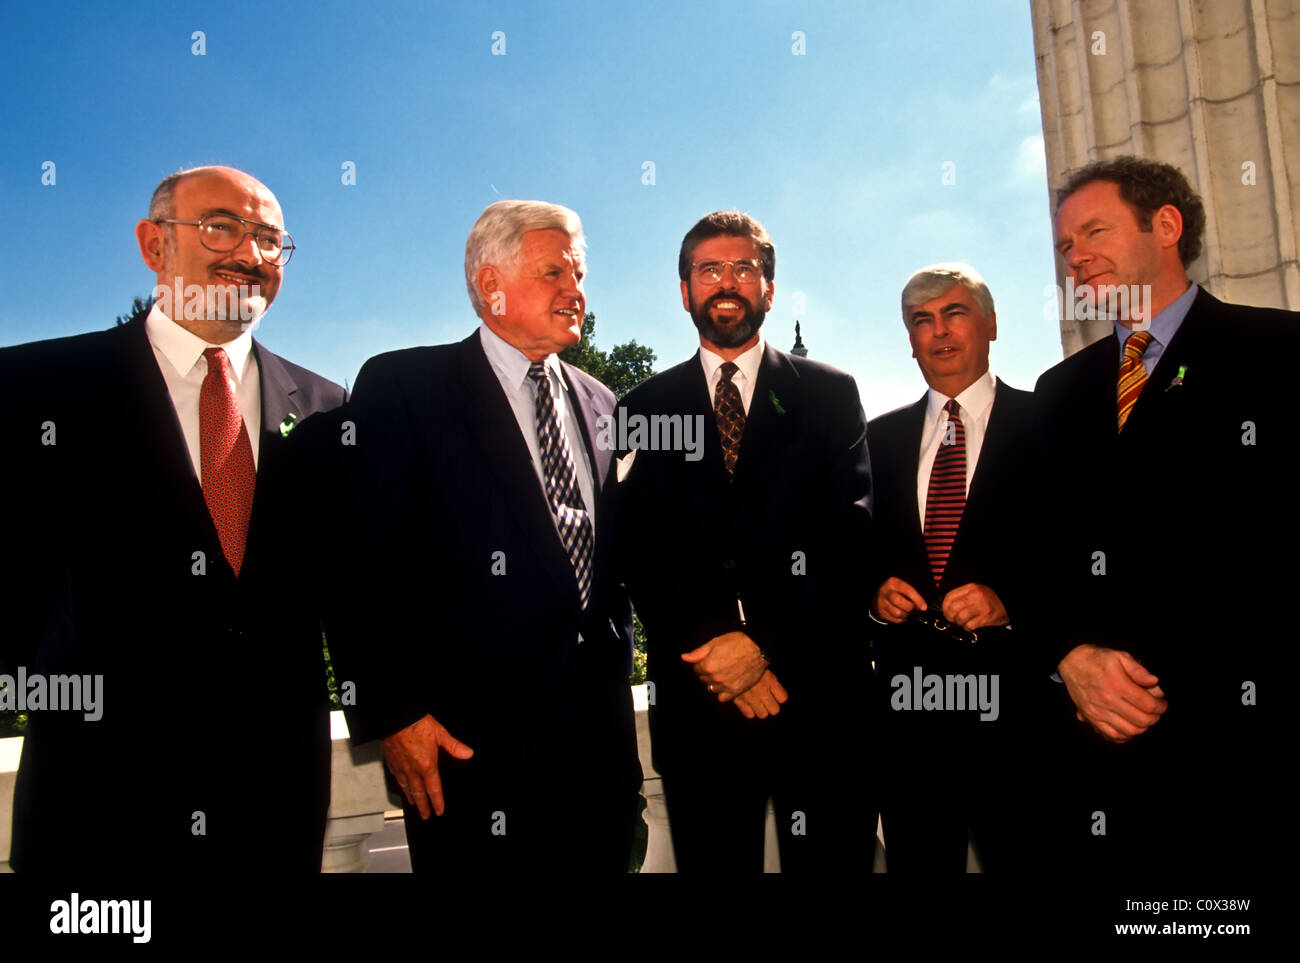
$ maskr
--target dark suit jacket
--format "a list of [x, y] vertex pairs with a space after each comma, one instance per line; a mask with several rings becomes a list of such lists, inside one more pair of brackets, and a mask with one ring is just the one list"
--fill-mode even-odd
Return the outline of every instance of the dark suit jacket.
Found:
[[1175, 739], [1187, 748], [1203, 735], [1219, 744], [1259, 744], [1260, 709], [1242, 705], [1242, 682], [1253, 681], [1261, 693], [1277, 658], [1267, 649], [1290, 610], [1284, 600], [1294, 568], [1295, 514], [1288, 506], [1293, 425], [1294, 368], [1300, 323], [1297, 313], [1224, 304], [1202, 290], [1146, 385], [1122, 433], [1115, 428], [1119, 343], [1112, 334], [1043, 373], [1035, 390], [1043, 413], [1042, 449], [1053, 470], [1043, 555], [1050, 580], [1042, 593], [1058, 617], [1050, 619], [1045, 661], [1052, 666], [1074, 646], [1087, 642], [1128, 651], [1158, 677], [1171, 706], [1163, 719], [1134, 743]]
[[[723, 754], [763, 754], [765, 733], [816, 732], [818, 742], [852, 735], [826, 723], [843, 700], [824, 698], [828, 675], [849, 680], [855, 701], [872, 682], [860, 586], [868, 550], [871, 486], [864, 417], [853, 377], [826, 365], [783, 353], [768, 345], [761, 361], [733, 480], [726, 474], [711, 399], [698, 355], [647, 380], [624, 398], [621, 406], [632, 419], [674, 415], [703, 421], [702, 458], [690, 462], [681, 450], [638, 449], [624, 482], [620, 484], [620, 568], [647, 633], [648, 677], [655, 687], [650, 716], [655, 768], [665, 775], [708, 764]], [[791, 699], [776, 718], [746, 721], [736, 707], [709, 694], [680, 656], [725, 631], [740, 630], [738, 595], [749, 623], [743, 628], [765, 651]], [[779, 756], [769, 756], [758, 763], [767, 770]]]
[[[254, 344], [261, 377], [262, 426], [254, 505], [242, 574], [237, 580], [225, 561], [170, 398], [141, 321], [102, 332], [0, 350], [0, 380], [11, 461], [0, 506], [7, 519], [3, 607], [8, 627], [0, 652], [5, 672], [102, 675], [102, 720], [86, 721], [80, 712], [33, 712], [29, 720], [15, 795], [12, 864], [20, 871], [49, 872], [88, 868], [205, 873], [228, 863], [232, 849], [257, 845], [279, 811], [295, 815], [278, 823], [276, 846], [259, 849], [259, 865], [271, 871], [318, 871], [329, 792], [329, 739], [319, 614], [306, 601], [312, 559], [299, 556], [297, 498], [305, 484], [280, 424], [290, 413], [299, 420], [342, 403], [344, 390]], [[193, 833], [195, 812], [204, 813], [206, 836]], [[206, 558], [206, 574], [197, 574], [197, 552]]]
[[[873, 419], [868, 426], [868, 445], [871, 450], [876, 493], [874, 569], [869, 591], [872, 602], [876, 588], [891, 576], [901, 578], [919, 591], [930, 604], [938, 604], [951, 589], [972, 582], [989, 585], [1005, 604], [1014, 627], [980, 629], [976, 650], [993, 672], [1017, 665], [1017, 649], [1028, 644], [1027, 635], [1015, 628], [1033, 561], [1025, 556], [1025, 541], [1033, 524], [1032, 505], [1036, 495], [1032, 460], [1035, 423], [1033, 395], [998, 381], [983, 443], [956, 538], [941, 583], [936, 588], [930, 570], [916, 497], [921, 438], [928, 397]], [[884, 626], [872, 623], [878, 660], [908, 672], [919, 655], [909, 643], [917, 631], [927, 641], [936, 633], [910, 625]], [[942, 644], [927, 646], [935, 670], [943, 673]], [[956, 657], [964, 643], [953, 642], [949, 648]]]
[[585, 755], [587, 775], [633, 792], [640, 782], [629, 683], [631, 628], [626, 592], [613, 580], [608, 553], [615, 522], [605, 497], [614, 453], [595, 446], [596, 418], [613, 410], [614, 397], [602, 384], [569, 364], [561, 364], [583, 434], [569, 443], [585, 445], [595, 478], [595, 551], [592, 596], [584, 615], [575, 575], [518, 423], [475, 332], [460, 343], [390, 352], [365, 363], [344, 418], [355, 423], [356, 445], [341, 448], [358, 500], [349, 512], [360, 523], [349, 584], [342, 589], [334, 655], [340, 679], [356, 682], [356, 703], [347, 717], [354, 742], [384, 737], [430, 714], [476, 752], [458, 776], [514, 790]]

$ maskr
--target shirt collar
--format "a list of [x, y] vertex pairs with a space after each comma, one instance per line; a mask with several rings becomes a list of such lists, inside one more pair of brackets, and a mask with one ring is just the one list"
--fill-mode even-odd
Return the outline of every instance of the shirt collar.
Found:
[[[984, 421], [993, 402], [996, 388], [996, 380], [990, 368], [974, 382], [956, 396], [959, 407], [971, 417]], [[947, 396], [930, 387], [927, 394], [927, 418], [929, 422], [935, 422], [949, 400]]]
[[[751, 382], [755, 381], [765, 347], [765, 343], [761, 333], [756, 344], [734, 359], [740, 374]], [[706, 384], [712, 386], [715, 372], [724, 364], [724, 359], [710, 349], [700, 346], [700, 358], [706, 380]]]
[[154, 304], [145, 321], [146, 334], [151, 344], [162, 353], [182, 377], [188, 375], [208, 347], [219, 346], [224, 350], [234, 372], [236, 382], [240, 383], [247, 371], [247, 366], [252, 346], [252, 329], [243, 331], [236, 339], [221, 345], [211, 345], [169, 318], [162, 312], [158, 304]]
[[[481, 343], [490, 364], [504, 383], [517, 387], [523, 387], [528, 380], [528, 370], [533, 362], [517, 348], [506, 341], [484, 323], [481, 322], [479, 331]], [[561, 388], [567, 392], [568, 388], [557, 354], [549, 354], [544, 361], [545, 369], [557, 378]]]
[[[1188, 288], [1181, 295], [1168, 305], [1152, 319], [1149, 329], [1153, 339], [1163, 347], [1168, 346], [1187, 315], [1199, 289], [1195, 283], [1189, 283]], [[1115, 325], [1115, 332], [1122, 349], [1133, 330], [1117, 321]]]

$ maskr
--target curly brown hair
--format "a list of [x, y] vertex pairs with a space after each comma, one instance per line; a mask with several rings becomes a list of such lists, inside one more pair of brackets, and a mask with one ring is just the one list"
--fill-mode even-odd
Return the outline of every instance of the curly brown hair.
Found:
[[1118, 185], [1121, 197], [1133, 210], [1142, 231], [1151, 231], [1154, 213], [1166, 204], [1176, 207], [1182, 217], [1183, 227], [1179, 243], [1179, 256], [1185, 268], [1200, 255], [1206, 220], [1203, 203], [1182, 172], [1173, 165], [1129, 155], [1093, 162], [1071, 174], [1056, 195], [1057, 209], [1072, 194], [1090, 182], [1107, 181]]

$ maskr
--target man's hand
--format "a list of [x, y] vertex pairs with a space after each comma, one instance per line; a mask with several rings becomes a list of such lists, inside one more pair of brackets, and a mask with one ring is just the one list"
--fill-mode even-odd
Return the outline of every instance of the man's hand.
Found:
[[780, 710], [780, 705], [788, 701], [788, 694], [771, 671], [767, 669], [756, 684], [744, 692], [736, 696], [734, 702], [746, 718], [765, 718], [776, 715]]
[[1004, 605], [995, 592], [987, 586], [975, 583], [968, 583], [948, 591], [942, 602], [942, 613], [947, 620], [967, 631], [973, 631], [983, 627], [1008, 625], [1010, 621]]
[[402, 789], [409, 803], [417, 808], [423, 820], [427, 820], [432, 812], [440, 815], [446, 810], [438, 770], [438, 755], [440, 747], [456, 759], [470, 759], [474, 750], [457, 740], [431, 715], [427, 714], [415, 723], [383, 739], [381, 743], [386, 765]]
[[1127, 652], [1090, 645], [1081, 645], [1071, 650], [1058, 665], [1058, 671], [1076, 707], [1078, 718], [1088, 723], [1108, 741], [1123, 743], [1141, 734], [1157, 723], [1169, 705], [1155, 677]]
[[877, 590], [873, 607], [876, 614], [886, 621], [896, 624], [904, 623], [912, 611], [927, 609], [926, 601], [915, 588], [905, 581], [896, 577], [889, 577]]
[[733, 631], [714, 638], [698, 648], [680, 656], [685, 662], [693, 664], [696, 675], [723, 702], [729, 701], [754, 686], [763, 675], [768, 665], [756, 643], [743, 632]]

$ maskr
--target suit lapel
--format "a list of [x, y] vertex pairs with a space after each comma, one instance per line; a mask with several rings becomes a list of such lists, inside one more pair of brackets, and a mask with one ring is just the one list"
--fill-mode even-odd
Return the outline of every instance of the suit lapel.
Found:
[[260, 546], [270, 519], [267, 513], [275, 511], [269, 490], [273, 485], [286, 442], [282, 426], [291, 414], [295, 422], [302, 417], [302, 411], [295, 398], [298, 387], [279, 357], [273, 354], [254, 341], [253, 346], [257, 358], [259, 377], [261, 422], [253, 507], [246, 544], [244, 567], [241, 571], [241, 582], [247, 582], [249, 573], [255, 570]]
[[1138, 398], [1125, 429], [1125, 434], [1136, 418], [1139, 430], [1170, 402], [1181, 400], [1182, 395], [1174, 396], [1167, 390], [1182, 366], [1190, 370], [1192, 361], [1204, 358], [1208, 349], [1213, 351], [1212, 324], [1206, 315], [1207, 303], [1215, 299], [1202, 290], [1198, 294], [1170, 344], [1166, 348]]
[[302, 418], [302, 410], [295, 398], [298, 388], [279, 357], [273, 354], [254, 341], [253, 349], [256, 353], [259, 368], [261, 403], [261, 428], [260, 432], [258, 477], [260, 483], [263, 473], [262, 469], [269, 463], [274, 464], [278, 459], [284, 439], [282, 427], [290, 416], [296, 421]]
[[[665, 373], [661, 377], [676, 379], [665, 391], [665, 397], [684, 399], [680, 409], [664, 412], [668, 414], [680, 413], [685, 418], [701, 417], [704, 428], [701, 443], [703, 447], [702, 458], [707, 476], [717, 487], [708, 497], [715, 497], [725, 489], [727, 476], [723, 461], [720, 436], [718, 430], [709, 387], [705, 377], [698, 349], [690, 360]], [[742, 436], [741, 451], [736, 465], [739, 473], [739, 459], [744, 457], [746, 437]], [[748, 421], [744, 432], [749, 435]]]
[[609, 411], [599, 411], [596, 398], [589, 388], [572, 375], [573, 367], [561, 361], [561, 368], [564, 372], [566, 381], [569, 387], [568, 396], [575, 408], [578, 415], [577, 419], [583, 435], [582, 440], [586, 448], [588, 459], [593, 471], [594, 494], [598, 502], [600, 494], [603, 490], [609, 467], [611, 453], [599, 450], [593, 442], [597, 435], [597, 418], [601, 413], [609, 415]]
[[902, 437], [897, 440], [897, 450], [906, 452], [900, 472], [895, 478], [896, 490], [893, 497], [896, 504], [908, 506], [905, 516], [909, 519], [908, 534], [909, 544], [921, 545], [921, 555], [926, 572], [929, 568], [924, 546], [924, 528], [916, 492], [920, 462], [920, 451], [928, 399], [928, 393], [909, 409], [903, 422]]
[[184, 517], [188, 517], [192, 525], [216, 541], [216, 530], [209, 514], [176, 411], [142, 319], [126, 325], [122, 330], [122, 363], [118, 368], [127, 380], [124, 390], [141, 416], [137, 423], [144, 429], [137, 434], [146, 442], [134, 457], [156, 463], [155, 469], [140, 469], [140, 476], [159, 479], [158, 491], [178, 500]]
[[[764, 464], [772, 457], [787, 451], [794, 419], [802, 416], [798, 374], [783, 355], [769, 344], [765, 344], [746, 421], [736, 465], [736, 483], [764, 477]], [[721, 463], [721, 445], [714, 420], [713, 429], [718, 457]]]
[[967, 497], [963, 520], [973, 507], [976, 512], [982, 510], [983, 503], [997, 496], [988, 493], [996, 489], [999, 480], [996, 476], [998, 466], [1004, 463], [1005, 453], [1016, 441], [1008, 410], [1010, 404], [1008, 397], [1009, 390], [999, 379], [995, 379], [995, 396], [989, 412], [979, 459], [973, 475]]
[[572, 564], [556, 530], [552, 511], [512, 408], [482, 347], [479, 335], [476, 331], [460, 343], [462, 358], [458, 366], [462, 383], [457, 399], [471, 439], [477, 446], [487, 474], [498, 480], [506, 490], [505, 500], [523, 531], [541, 535], [524, 540], [538, 553], [544, 568], [565, 592], [577, 593], [577, 583]]

